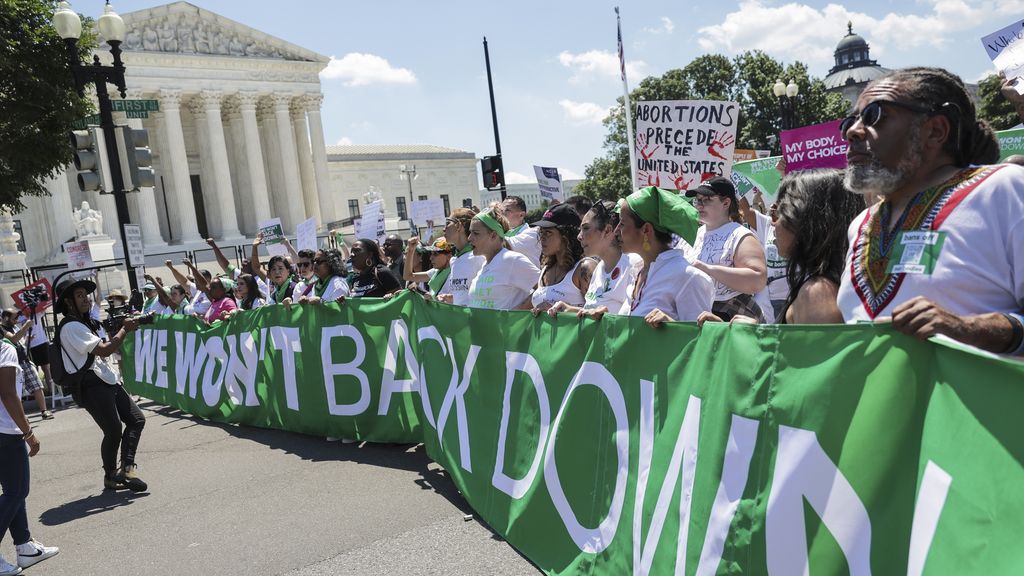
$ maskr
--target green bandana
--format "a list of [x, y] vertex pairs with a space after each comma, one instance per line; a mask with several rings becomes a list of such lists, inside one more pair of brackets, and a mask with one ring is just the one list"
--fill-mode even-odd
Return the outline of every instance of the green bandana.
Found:
[[275, 289], [272, 293], [274, 296], [274, 303], [282, 303], [285, 297], [288, 288], [291, 284], [291, 280], [287, 278], [283, 284]]
[[517, 227], [508, 231], [504, 235], [510, 238], [515, 236], [526, 227], [529, 225], [525, 222]]
[[487, 210], [480, 213], [475, 216], [476, 218], [501, 237], [505, 237], [506, 232], [499, 222], [491, 215], [491, 211]]
[[449, 263], [449, 266], [438, 271], [428, 282], [428, 286], [432, 294], [436, 297], [439, 295], [439, 292], [444, 285], [451, 272], [451, 266]]
[[218, 279], [226, 292], [231, 292], [235, 287], [235, 281], [229, 278], [225, 277], [219, 277]]
[[651, 223], [657, 231], [674, 233], [693, 245], [699, 226], [699, 216], [697, 210], [683, 197], [679, 195], [674, 191], [651, 186], [639, 189], [625, 198], [629, 207], [641, 220]]

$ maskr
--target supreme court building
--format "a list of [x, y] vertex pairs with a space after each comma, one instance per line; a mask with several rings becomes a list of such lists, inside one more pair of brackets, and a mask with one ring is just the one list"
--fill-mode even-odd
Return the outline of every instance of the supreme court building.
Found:
[[[356, 216], [371, 186], [383, 196], [388, 217], [397, 226], [398, 198], [408, 198], [408, 183], [401, 180], [400, 166], [416, 164], [416, 197], [442, 198], [458, 208], [465, 201], [479, 203], [475, 154], [438, 146], [326, 146], [321, 111], [323, 100], [319, 76], [329, 58], [185, 2], [177, 2], [121, 15], [129, 31], [122, 45], [129, 99], [155, 100], [160, 110], [143, 119], [127, 119], [118, 111], [114, 119], [149, 131], [156, 185], [128, 195], [131, 223], [140, 223], [147, 254], [204, 246], [203, 237], [212, 236], [224, 244], [241, 243], [255, 235], [259, 221], [279, 216], [287, 234], [293, 234], [296, 224], [313, 217], [320, 227]], [[85, 201], [103, 214], [103, 232], [121, 244], [113, 196], [79, 192], [74, 169], [47, 182], [51, 197], [23, 199], [28, 209], [19, 215], [28, 265], [64, 262], [60, 244], [76, 237], [71, 211]], [[112, 62], [108, 50], [96, 51], [105, 64]]]

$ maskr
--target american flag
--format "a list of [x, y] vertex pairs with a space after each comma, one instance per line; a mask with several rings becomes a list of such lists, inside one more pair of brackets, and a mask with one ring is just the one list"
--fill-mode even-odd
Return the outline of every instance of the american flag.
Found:
[[619, 14], [619, 8], [615, 6], [615, 12], [617, 16], [617, 39], [618, 55], [620, 63], [620, 75], [623, 82], [626, 82], [626, 68], [624, 56], [624, 51], [621, 30], [621, 20]]

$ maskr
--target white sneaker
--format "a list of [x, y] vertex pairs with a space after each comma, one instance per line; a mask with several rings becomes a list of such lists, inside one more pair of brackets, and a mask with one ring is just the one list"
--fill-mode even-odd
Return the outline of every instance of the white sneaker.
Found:
[[59, 547], [47, 547], [38, 542], [33, 539], [26, 543], [16, 546], [16, 550], [18, 555], [18, 565], [22, 568], [28, 568], [59, 553]]
[[349, 438], [342, 438], [341, 440], [342, 444], [354, 444], [359, 442], [360, 441], [355, 439]]
[[22, 568], [11, 564], [6, 561], [7, 560], [0, 556], [0, 576], [14, 576], [22, 573]]

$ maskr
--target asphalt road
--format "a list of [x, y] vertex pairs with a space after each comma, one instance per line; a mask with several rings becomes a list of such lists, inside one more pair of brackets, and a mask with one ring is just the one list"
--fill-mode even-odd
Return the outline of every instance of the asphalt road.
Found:
[[[103, 492], [99, 453], [100, 431], [82, 408], [58, 410], [56, 420], [40, 422], [37, 414], [30, 415], [43, 448], [31, 461], [32, 484], [28, 504], [29, 525], [35, 539], [61, 547], [61, 554], [31, 569], [25, 574], [89, 576], [210, 574], [215, 575], [286, 574], [290, 576], [356, 574], [537, 574], [538, 570], [478, 520], [463, 520], [471, 511], [440, 467], [427, 458], [421, 446], [344, 445], [298, 434], [210, 423], [142, 400], [147, 423], [137, 459], [141, 475], [151, 486], [148, 493]], [[8, 535], [0, 549], [10, 561], [14, 552]]]

